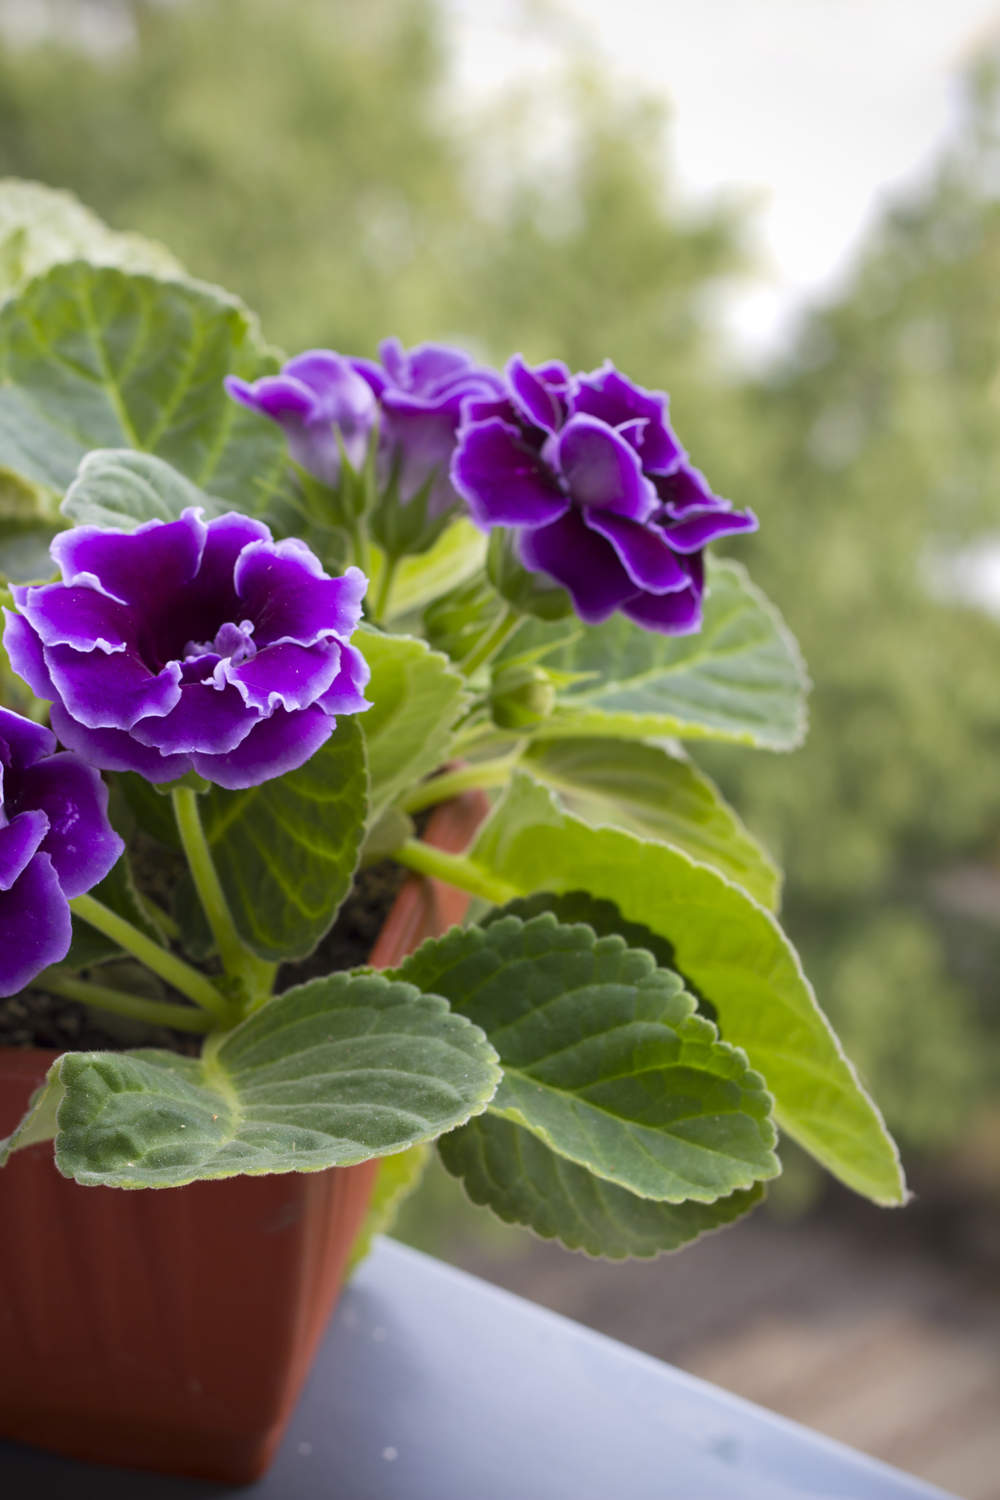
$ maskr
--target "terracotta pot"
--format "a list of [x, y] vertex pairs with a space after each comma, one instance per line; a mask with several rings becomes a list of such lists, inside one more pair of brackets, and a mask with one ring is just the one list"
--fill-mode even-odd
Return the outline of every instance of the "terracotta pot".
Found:
[[[376, 1174], [376, 1162], [313, 1173], [242, 1177], [172, 1189], [135, 1191], [82, 1187], [56, 1172], [50, 1143], [18, 1151], [0, 1177], [0, 1434], [81, 1459], [241, 1483], [262, 1475], [276, 1451], [342, 1284], [351, 1247], [363, 1220]], [[395, 964], [427, 936], [438, 935], [463, 916], [469, 899], [437, 882], [412, 877], [397, 897], [370, 958], [378, 968]], [[0, 1136], [13, 1128], [57, 1052], [0, 1048]], [[436, 810], [425, 836], [436, 846], [457, 852], [466, 846], [486, 806], [480, 794], [469, 794]]]

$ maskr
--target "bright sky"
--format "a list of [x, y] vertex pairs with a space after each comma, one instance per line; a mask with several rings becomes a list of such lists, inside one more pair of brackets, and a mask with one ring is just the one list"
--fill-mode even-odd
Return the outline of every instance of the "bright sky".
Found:
[[774, 348], [802, 300], [835, 284], [871, 218], [881, 194], [920, 175], [956, 121], [957, 71], [977, 42], [1000, 30], [1000, 0], [547, 0], [440, 0], [452, 18], [455, 77], [463, 95], [474, 100], [529, 78], [542, 87], [569, 35], [589, 38], [593, 53], [624, 83], [635, 82], [672, 103], [671, 166], [677, 181], [693, 198], [720, 188], [747, 189], [759, 194], [758, 236], [767, 272], [767, 284], [733, 298], [726, 320], [749, 354]]

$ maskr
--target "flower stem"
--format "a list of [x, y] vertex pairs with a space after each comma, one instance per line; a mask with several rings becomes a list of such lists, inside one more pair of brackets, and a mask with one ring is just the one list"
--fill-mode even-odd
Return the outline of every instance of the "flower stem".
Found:
[[523, 894], [518, 888], [493, 875], [469, 857], [448, 853], [416, 839], [409, 839], [394, 851], [391, 857], [413, 871], [442, 881], [499, 906]]
[[238, 934], [211, 853], [201, 820], [197, 794], [191, 787], [175, 787], [171, 795], [177, 826], [194, 884], [214, 938], [225, 972], [235, 976], [245, 975], [249, 955]]
[[204, 1033], [211, 1027], [211, 1021], [203, 1012], [190, 1006], [149, 1000], [111, 987], [96, 984], [51, 970], [43, 974], [36, 983], [48, 993], [74, 1000], [87, 1006], [147, 1022], [152, 1025], [169, 1027], [189, 1032]]
[[481, 666], [491, 659], [500, 648], [519, 626], [523, 617], [509, 604], [495, 624], [477, 643], [468, 654], [458, 665], [458, 669], [466, 676], [470, 676]]
[[516, 753], [490, 760], [486, 760], [437, 775], [413, 789], [399, 804], [403, 811], [411, 814], [437, 804], [470, 789], [500, 786], [506, 783], [519, 758]]
[[375, 598], [373, 602], [372, 611], [374, 620], [379, 623], [383, 623], [387, 616], [389, 603], [393, 586], [400, 561], [398, 557], [385, 556]]
[[223, 1024], [229, 1024], [232, 1018], [229, 1005], [208, 977], [157, 943], [133, 925], [90, 895], [84, 894], [70, 901], [71, 910], [122, 948]]

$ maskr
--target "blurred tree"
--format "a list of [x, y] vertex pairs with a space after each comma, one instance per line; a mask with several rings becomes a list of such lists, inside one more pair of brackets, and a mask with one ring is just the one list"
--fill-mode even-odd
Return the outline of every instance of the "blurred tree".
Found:
[[981, 889], [1000, 856], [1000, 698], [996, 684], [1000, 625], [945, 590], [962, 547], [1000, 526], [997, 421], [1000, 381], [1000, 220], [995, 78], [987, 62], [970, 79], [967, 127], [932, 181], [886, 217], [837, 302], [809, 318], [791, 355], [765, 378], [741, 382], [721, 367], [711, 334], [712, 298], [722, 279], [744, 268], [741, 209], [730, 202], [685, 214], [664, 184], [663, 113], [647, 100], [623, 97], [571, 53], [558, 83], [458, 117], [447, 97], [447, 38], [432, 0], [196, 0], [0, 0], [0, 171], [71, 188], [115, 226], [161, 237], [195, 273], [234, 289], [259, 311], [269, 335], [289, 350], [324, 344], [362, 353], [384, 334], [466, 341], [499, 360], [515, 349], [588, 367], [609, 356], [641, 381], [671, 390], [679, 432], [716, 487], [759, 510], [762, 532], [738, 549], [799, 634], [816, 683], [811, 740], [792, 760], [714, 752], [710, 764], [788, 867], [787, 918], [810, 972], [904, 1137], [925, 1144], [948, 1137], [980, 1096], [999, 1030], [990, 1020], [1000, 930]]

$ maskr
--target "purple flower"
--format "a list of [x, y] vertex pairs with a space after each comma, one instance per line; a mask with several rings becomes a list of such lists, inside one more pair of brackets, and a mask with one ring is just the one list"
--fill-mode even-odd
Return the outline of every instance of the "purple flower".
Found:
[[352, 467], [361, 468], [378, 409], [370, 384], [358, 374], [350, 361], [329, 350], [310, 350], [291, 359], [277, 376], [264, 377], [251, 384], [235, 376], [227, 376], [224, 383], [228, 394], [243, 405], [275, 421], [284, 429], [292, 458], [321, 481], [335, 488], [339, 480], [341, 465], [340, 442]]
[[50, 731], [0, 706], [0, 996], [10, 996], [25, 986], [44, 968], [66, 956], [71, 938], [70, 898], [82, 895], [106, 876], [122, 852], [124, 845], [107, 820], [107, 791], [97, 771], [73, 753], [56, 751], [56, 738]]
[[384, 341], [379, 348], [381, 364], [356, 358], [350, 364], [364, 378], [380, 405], [379, 480], [383, 489], [396, 480], [399, 500], [407, 504], [425, 485], [429, 485], [428, 515], [433, 518], [445, 513], [457, 500], [448, 473], [465, 400], [501, 396], [504, 383], [495, 372], [476, 365], [466, 353], [443, 345], [421, 344], [406, 352], [397, 338]]
[[358, 623], [367, 580], [356, 567], [332, 579], [305, 545], [297, 540], [274, 542], [265, 524], [233, 512], [206, 522], [196, 507], [172, 522], [151, 521], [130, 532], [82, 526], [57, 535], [50, 548], [64, 581], [13, 589], [20, 614], [8, 612], [4, 640], [12, 665], [39, 696], [52, 700], [51, 722], [62, 743], [102, 768], [135, 771], [154, 783], [170, 781], [192, 769], [210, 781], [234, 790], [255, 785], [301, 766], [328, 738], [339, 716], [368, 708], [362, 691], [370, 676], [366, 662], [347, 640]]
[[469, 402], [452, 469], [453, 482], [480, 526], [515, 528], [521, 560], [528, 570], [546, 573], [569, 592], [578, 615], [589, 624], [602, 621], [618, 610], [644, 627], [673, 635], [699, 629], [704, 581], [702, 548], [724, 535], [756, 529], [756, 517], [713, 495], [702, 475], [690, 465], [667, 421], [667, 396], [635, 386], [608, 363], [590, 374], [574, 376], [558, 361], [531, 369], [517, 356], [508, 364], [506, 390], [500, 399]]

